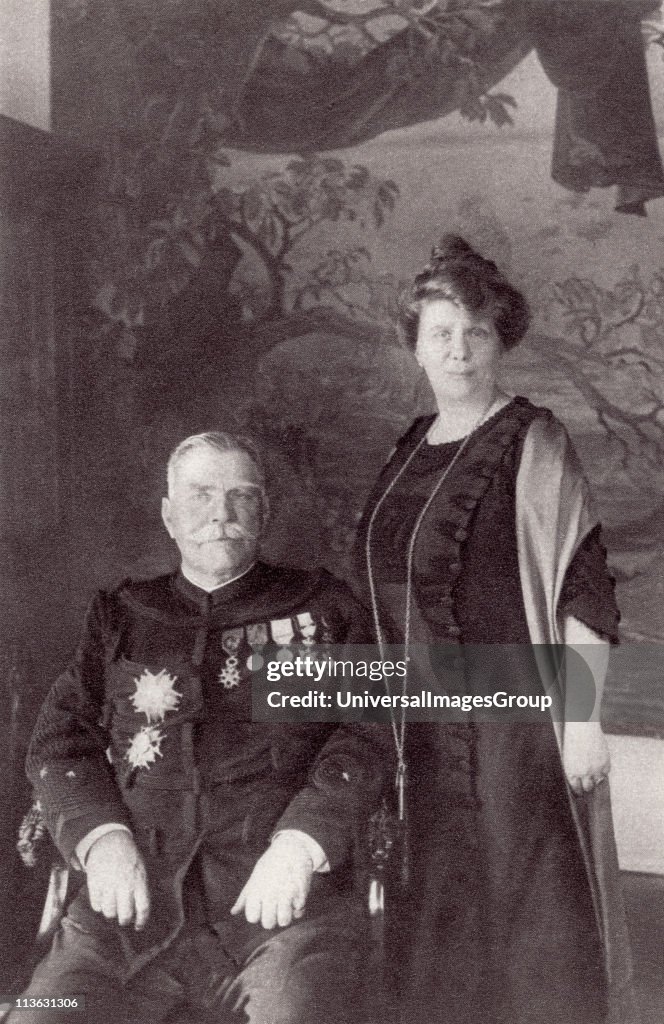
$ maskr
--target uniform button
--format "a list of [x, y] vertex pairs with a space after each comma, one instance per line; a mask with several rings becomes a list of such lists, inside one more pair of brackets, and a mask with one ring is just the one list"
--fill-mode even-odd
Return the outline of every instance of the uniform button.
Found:
[[487, 466], [483, 466], [480, 471], [480, 475], [485, 478], [489, 479], [493, 476], [494, 472], [493, 467]]
[[455, 573], [459, 572], [461, 568], [461, 563], [457, 561], [452, 561], [454, 562], [449, 563], [448, 568], [450, 572]]
[[473, 510], [477, 504], [476, 499], [472, 498], [469, 498], [464, 501], [463, 506], [466, 510]]
[[461, 631], [460, 627], [456, 625], [452, 625], [448, 627], [447, 631], [450, 636], [456, 637], [460, 635]]
[[462, 542], [466, 540], [468, 535], [467, 529], [462, 528], [458, 528], [454, 533], [454, 537], [457, 541]]
[[453, 602], [452, 594], [446, 594], [441, 597], [440, 602], [443, 606], [448, 606], [446, 607], [452, 606]]
[[465, 665], [465, 660], [463, 656], [456, 656], [453, 661], [453, 667], [457, 670], [462, 670]]

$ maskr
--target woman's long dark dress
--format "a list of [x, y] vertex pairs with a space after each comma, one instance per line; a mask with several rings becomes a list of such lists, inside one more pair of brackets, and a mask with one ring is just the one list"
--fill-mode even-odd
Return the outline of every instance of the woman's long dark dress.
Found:
[[[552, 722], [541, 714], [537, 724], [512, 723], [412, 724], [406, 730], [410, 859], [410, 885], [405, 899], [393, 893], [388, 912], [409, 1024], [598, 1024], [605, 1018], [606, 988], [602, 951]], [[551, 414], [517, 398], [478, 429], [437, 495], [420, 529], [414, 555], [413, 592], [413, 639], [435, 643], [519, 645], [492, 649], [496, 657], [465, 660], [466, 690], [475, 693], [481, 673], [482, 692], [534, 693], [539, 688], [520, 586], [515, 521], [515, 484], [524, 437], [534, 416]], [[372, 532], [371, 552], [383, 626], [392, 641], [403, 639], [407, 550], [415, 519], [461, 443], [430, 445], [425, 441], [378, 511]], [[559, 608], [610, 639], [616, 638], [618, 615], [597, 529], [583, 542], [568, 572]], [[360, 546], [366, 542], [366, 522], [378, 499], [433, 420], [417, 420], [379, 480], [360, 531]]]

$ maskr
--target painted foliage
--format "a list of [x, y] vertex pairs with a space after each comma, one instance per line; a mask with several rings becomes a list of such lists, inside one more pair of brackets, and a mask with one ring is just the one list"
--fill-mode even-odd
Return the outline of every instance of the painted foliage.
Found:
[[[550, 121], [520, 133], [519, 116], [526, 90], [491, 86], [522, 54], [523, 38], [513, 39], [500, 4], [476, 3], [400, 5], [400, 21], [377, 24], [364, 13], [328, 4], [328, 24], [301, 17], [266, 26], [259, 6], [240, 58], [246, 71], [237, 78], [219, 62], [211, 28], [219, 12], [195, 7], [185, 33], [175, 33], [181, 12], [176, 2], [157, 20], [150, 4], [136, 5], [130, 19], [123, 4], [62, 3], [54, 27], [68, 75], [61, 75], [59, 115], [63, 132], [80, 130], [83, 119], [73, 100], [72, 51], [77, 51], [79, 74], [92, 80], [87, 112], [104, 124], [102, 169], [89, 230], [88, 280], [83, 282], [74, 413], [82, 441], [75, 470], [80, 483], [72, 516], [79, 540], [71, 568], [83, 598], [104, 578], [158, 571], [171, 560], [156, 512], [163, 483], [156, 470], [169, 446], [185, 433], [214, 425], [251, 430], [265, 445], [277, 512], [266, 545], [272, 558], [304, 564], [322, 562], [341, 575], [350, 575], [349, 549], [368, 489], [395, 439], [432, 399], [393, 326], [399, 285], [418, 270], [439, 233], [455, 228], [504, 266], [531, 299], [536, 315], [531, 335], [506, 364], [506, 385], [554, 409], [573, 433], [601, 511], [623, 611], [626, 638], [662, 641], [664, 629], [661, 594], [663, 407], [661, 354], [664, 328], [664, 271], [659, 253], [664, 225], [656, 203], [649, 219], [616, 216], [605, 193], [567, 194], [550, 182]], [[340, 82], [365, 60], [397, 71], [399, 47], [425, 45], [429, 61], [447, 66], [447, 108], [439, 96], [429, 114], [460, 110], [461, 118], [402, 129], [338, 152], [322, 152], [330, 140], [315, 134], [299, 155], [261, 156], [230, 148], [248, 126], [246, 103], [257, 102], [256, 75], [267, 83], [285, 59], [300, 86], [324, 65]], [[478, 74], [487, 38], [505, 43], [500, 71]], [[390, 125], [361, 126], [361, 104], [355, 104], [354, 138], [365, 139]], [[613, 692], [638, 689], [639, 681], [617, 680]], [[648, 30], [654, 53], [662, 39], [654, 20]], [[414, 108], [395, 126], [423, 119]], [[660, 699], [645, 694], [662, 723]], [[411, 7], [418, 16], [402, 24]]]

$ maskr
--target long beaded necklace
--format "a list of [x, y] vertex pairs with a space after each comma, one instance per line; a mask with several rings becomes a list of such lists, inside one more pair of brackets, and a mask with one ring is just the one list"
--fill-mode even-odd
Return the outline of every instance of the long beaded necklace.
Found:
[[[406, 668], [402, 681], [401, 696], [405, 699], [408, 689], [408, 666], [411, 637], [412, 580], [415, 547], [420, 528], [429, 508], [475, 433], [488, 418], [496, 402], [495, 396], [475, 422], [448, 465], [443, 471], [417, 517], [412, 530], [407, 550], [406, 577], [406, 597], [404, 631], [404, 660]], [[387, 487], [372, 511], [367, 528], [365, 552], [372, 612], [381, 662], [385, 662], [385, 640], [380, 618], [371, 552], [371, 534], [377, 514], [387, 497], [427, 439], [427, 433], [425, 433]], [[407, 764], [404, 757], [405, 751], [406, 701], [402, 698], [400, 713], [398, 720], [391, 700], [389, 709], [391, 726], [397, 759], [396, 782], [398, 819], [401, 824], [405, 821], [405, 793], [407, 778]], [[391, 698], [390, 681], [383, 675], [383, 682], [387, 695]]]

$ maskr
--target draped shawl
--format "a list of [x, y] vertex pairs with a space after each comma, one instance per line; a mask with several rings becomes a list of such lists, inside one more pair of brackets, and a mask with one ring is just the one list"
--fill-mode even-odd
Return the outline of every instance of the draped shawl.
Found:
[[[520, 577], [529, 631], [545, 689], [559, 692], [564, 705], [564, 664], [550, 653], [563, 648], [562, 626], [557, 617], [557, 605], [566, 572], [578, 547], [597, 522], [591, 505], [587, 483], [565, 429], [554, 418], [537, 418], [532, 422], [525, 439], [516, 486], [516, 522]], [[611, 813], [609, 785], [606, 780], [588, 794], [579, 797], [568, 791], [592, 895], [598, 928], [604, 945], [609, 991], [609, 1013], [607, 1024], [638, 1024], [639, 1016], [634, 995], [631, 957]], [[558, 743], [562, 749], [564, 722], [554, 721]]]

